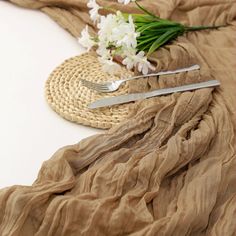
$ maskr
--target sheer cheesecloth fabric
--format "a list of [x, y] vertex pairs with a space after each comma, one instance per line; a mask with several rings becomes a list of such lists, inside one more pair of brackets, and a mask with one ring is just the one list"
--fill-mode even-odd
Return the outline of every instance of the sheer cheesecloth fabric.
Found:
[[[151, 78], [147, 81], [129, 83], [130, 91], [141, 91], [149, 89], [205, 80], [212, 78], [220, 80], [222, 84], [219, 89], [204, 89], [155, 98], [136, 103], [130, 110], [130, 119], [101, 134], [86, 139], [77, 144], [65, 147], [57, 151], [54, 156], [43, 164], [37, 179], [32, 186], [14, 186], [0, 190], [0, 235], [36, 235], [40, 236], [53, 235], [172, 235], [180, 236], [187, 235], [219, 235], [232, 236], [236, 234], [236, 163], [235, 148], [236, 121], [235, 117], [236, 83], [235, 79], [236, 69], [236, 21], [236, 1], [198, 1], [190, 0], [153, 1], [143, 0], [142, 4], [162, 17], [174, 19], [190, 25], [228, 24], [228, 26], [217, 30], [192, 32], [180, 38], [172, 44], [156, 52], [151, 58], [157, 62], [157, 68], [170, 69], [182, 65], [187, 66], [193, 61], [200, 64], [202, 68], [201, 72], [179, 75], [175, 77], [167, 76], [159, 79]], [[85, 23], [89, 23], [85, 0], [45, 0], [41, 1], [21, 0], [13, 0], [19, 5], [44, 11], [74, 35], [78, 36]], [[123, 10], [134, 11], [134, 5], [119, 5], [114, 1], [99, 1], [99, 3], [121, 8]]]

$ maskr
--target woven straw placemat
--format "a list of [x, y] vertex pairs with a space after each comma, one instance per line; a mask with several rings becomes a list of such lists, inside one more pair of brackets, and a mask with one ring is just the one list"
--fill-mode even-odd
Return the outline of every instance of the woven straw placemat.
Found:
[[128, 93], [128, 84], [122, 85], [120, 89], [114, 93], [102, 94], [82, 86], [80, 79], [84, 79], [96, 82], [101, 82], [120, 79], [120, 76], [128, 76], [129, 72], [123, 67], [119, 76], [112, 76], [102, 71], [101, 65], [98, 60], [96, 54], [90, 52], [68, 59], [53, 71], [46, 82], [45, 91], [47, 101], [53, 110], [57, 112], [62, 117], [70, 121], [97, 128], [107, 129], [121, 122], [128, 116], [129, 104], [118, 105], [109, 107], [96, 109], [92, 110], [86, 107], [88, 104], [98, 99], [106, 97], [120, 95]]

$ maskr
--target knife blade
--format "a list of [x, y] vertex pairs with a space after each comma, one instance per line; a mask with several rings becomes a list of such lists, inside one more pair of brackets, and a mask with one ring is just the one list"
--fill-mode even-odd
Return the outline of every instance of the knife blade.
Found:
[[136, 93], [111, 97], [104, 98], [96, 101], [88, 105], [88, 108], [93, 109], [109, 106], [120, 104], [128, 103], [130, 102], [144, 99], [157, 96], [170, 94], [172, 93], [188, 91], [204, 88], [214, 87], [220, 85], [220, 82], [217, 80], [209, 80], [209, 81], [191, 84], [176, 87], [160, 89], [144, 93]]

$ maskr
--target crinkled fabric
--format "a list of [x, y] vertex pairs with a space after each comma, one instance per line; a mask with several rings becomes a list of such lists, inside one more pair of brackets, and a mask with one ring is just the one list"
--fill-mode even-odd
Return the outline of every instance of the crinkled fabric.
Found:
[[[174, 76], [164, 76], [130, 83], [130, 92], [146, 90], [214, 79], [221, 80], [221, 86], [216, 89], [203, 89], [154, 98], [135, 103], [131, 108], [129, 119], [105, 132], [88, 138], [77, 144], [65, 147], [57, 151], [52, 158], [44, 162], [36, 180], [31, 186], [14, 186], [0, 190], [0, 236], [45, 236], [112, 235], [195, 236], [209, 235], [216, 236], [236, 236], [236, 158], [235, 151], [236, 117], [235, 113], [236, 89], [236, 1], [184, 0], [160, 0], [152, 1], [144, 0], [140, 2], [151, 11], [165, 18], [175, 19], [189, 25], [228, 25], [217, 30], [207, 30], [188, 33], [154, 53], [150, 59], [155, 63], [158, 69], [171, 69], [196, 63], [202, 65], [200, 72], [185, 73]], [[41, 10], [49, 15], [72, 34], [77, 37], [86, 23], [92, 25], [88, 17], [85, 0], [10, 0], [21, 6]], [[100, 1], [98, 2], [129, 12], [136, 12], [134, 4], [122, 5], [114, 1]]]

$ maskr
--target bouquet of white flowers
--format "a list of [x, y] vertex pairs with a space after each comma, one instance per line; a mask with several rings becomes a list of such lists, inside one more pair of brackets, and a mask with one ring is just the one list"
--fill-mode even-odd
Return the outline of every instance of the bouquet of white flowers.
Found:
[[[95, 0], [89, 0], [87, 5], [91, 10], [89, 11], [91, 18], [98, 29], [97, 35], [90, 35], [88, 31], [88, 26], [83, 30], [79, 39], [79, 43], [89, 51], [93, 47], [95, 48], [103, 67], [106, 72], [113, 74], [119, 71], [120, 65], [113, 60], [116, 57], [122, 58], [121, 62], [130, 70], [136, 67], [138, 71], [144, 74], [147, 74], [149, 70], [153, 70], [155, 69], [148, 60], [147, 57], [160, 47], [186, 32], [205, 29], [215, 29], [221, 26], [195, 26], [189, 27], [177, 22], [161, 18], [153, 14], [143, 7], [136, 1], [134, 1], [139, 9], [142, 11], [142, 14], [131, 14], [125, 13], [108, 8], [99, 6]], [[99, 9], [106, 9], [113, 13], [103, 16], [99, 14]], [[129, 0], [117, 0], [122, 3], [127, 4], [131, 1]]]

